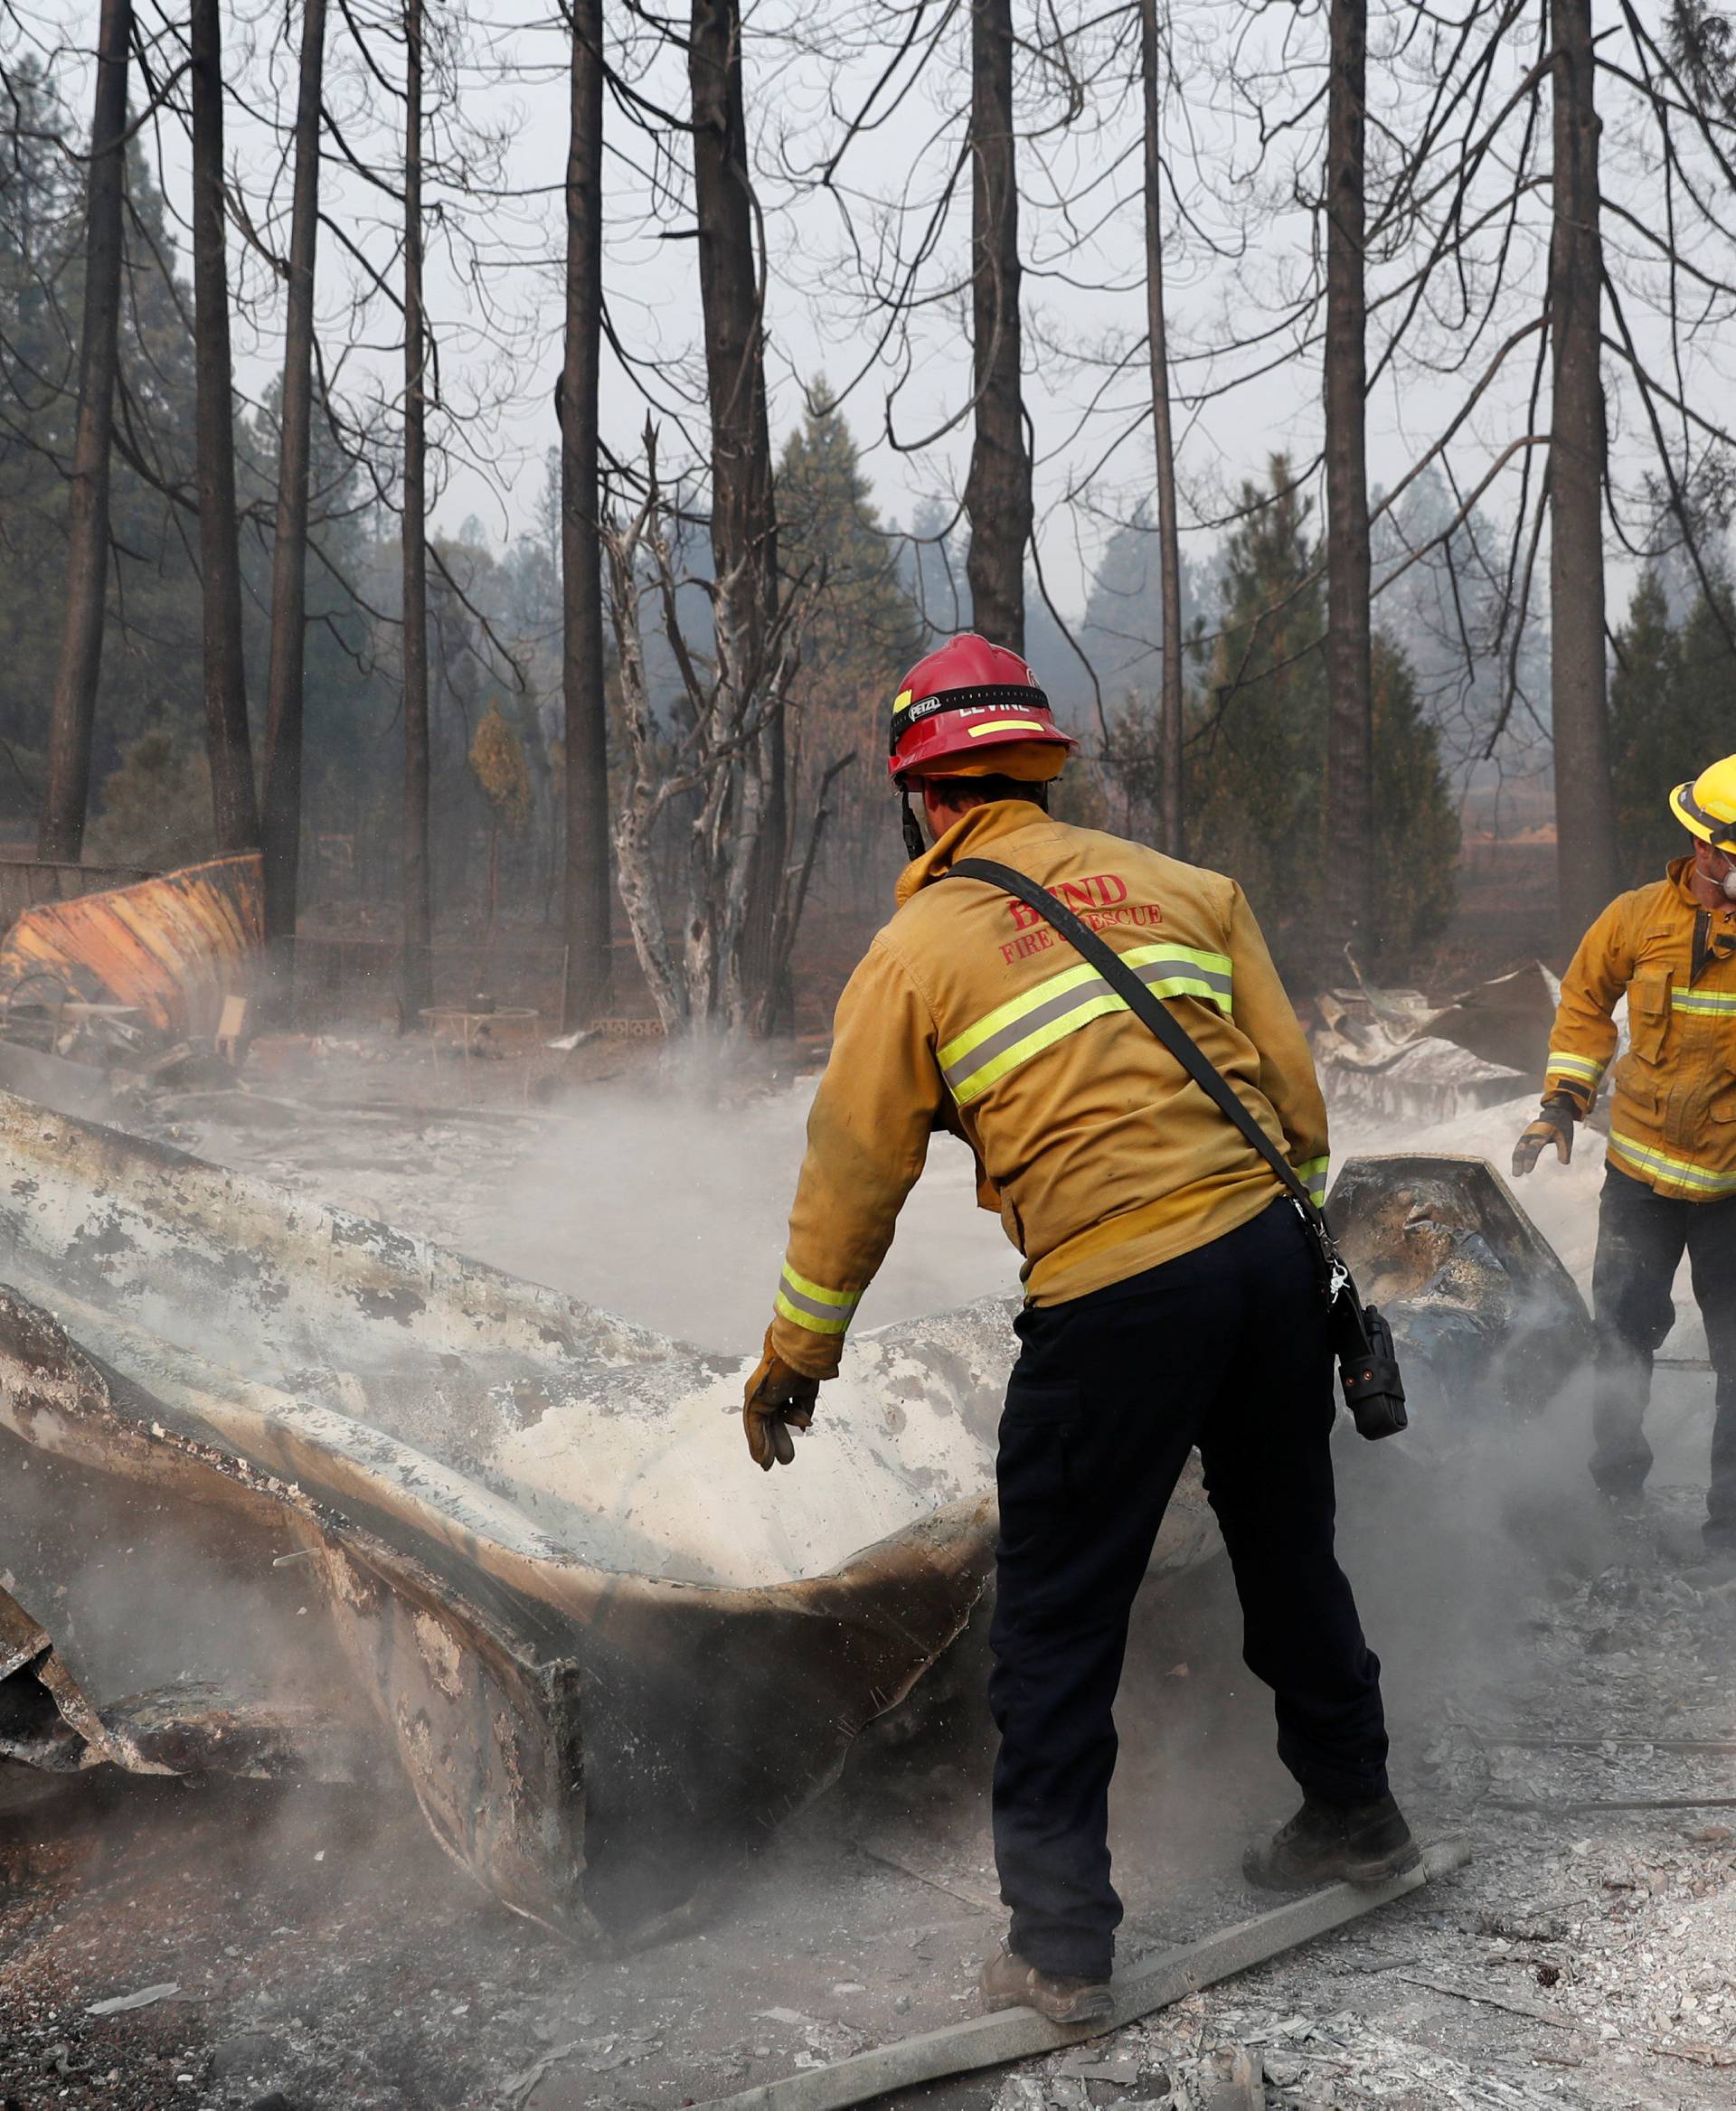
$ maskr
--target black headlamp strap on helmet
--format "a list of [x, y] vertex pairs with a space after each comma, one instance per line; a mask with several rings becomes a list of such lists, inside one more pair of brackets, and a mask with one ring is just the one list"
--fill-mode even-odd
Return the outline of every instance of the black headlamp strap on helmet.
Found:
[[1702, 806], [1694, 796], [1692, 786], [1683, 786], [1679, 796], [1689, 815], [1708, 829], [1710, 846], [1727, 855], [1736, 854], [1736, 820], [1726, 819], [1712, 813]]
[[908, 788], [901, 787], [902, 834], [909, 859], [913, 862], [924, 855], [928, 846], [921, 828], [913, 810]]
[[892, 714], [889, 752], [896, 752], [900, 740], [911, 725], [942, 713], [995, 707], [1047, 710], [1047, 693], [1033, 685], [1004, 683], [981, 685], [943, 693], [917, 701]]

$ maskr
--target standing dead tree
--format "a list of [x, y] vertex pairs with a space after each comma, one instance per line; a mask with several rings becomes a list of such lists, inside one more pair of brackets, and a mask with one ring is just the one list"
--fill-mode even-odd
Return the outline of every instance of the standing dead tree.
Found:
[[765, 268], [750, 174], [743, 94], [740, 0], [693, 0], [688, 52], [695, 211], [707, 391], [711, 419], [711, 537], [717, 589], [713, 598], [717, 678], [731, 694], [721, 709], [733, 727], [753, 727], [740, 770], [729, 775], [730, 900], [741, 906], [723, 921], [728, 941], [715, 966], [723, 1014], [732, 1029], [764, 1035], [778, 1023], [788, 1003], [774, 956], [788, 838], [788, 785], [784, 715], [755, 685], [780, 664], [769, 641], [788, 633], [779, 617], [776, 510], [765, 376]]
[[304, 0], [293, 148], [294, 166], [289, 250], [286, 266], [287, 302], [271, 600], [261, 834], [264, 854], [265, 930], [272, 1004], [287, 1009], [293, 989], [303, 786], [303, 711], [309, 501], [311, 470], [316, 259], [319, 221], [320, 142], [326, 36], [326, 0]]
[[[750, 906], [750, 872], [731, 842], [731, 823], [769, 725], [791, 716], [790, 691], [798, 669], [801, 632], [821, 577], [811, 574], [784, 596], [770, 623], [756, 635], [753, 663], [730, 664], [741, 643], [726, 612], [741, 581], [678, 573], [671, 546], [672, 505], [658, 480], [656, 433], [646, 422], [643, 498], [629, 519], [612, 514], [602, 523], [609, 617], [617, 650], [625, 758], [613, 828], [618, 885], [638, 959], [668, 1037], [740, 1030], [744, 997], [736, 966]], [[852, 756], [832, 763], [823, 778], [802, 859], [783, 870], [772, 910], [771, 970], [780, 976], [788, 967], [827, 814], [826, 793]], [[682, 685], [673, 723], [661, 721], [652, 697], [645, 651], [646, 593], [652, 598]], [[686, 883], [679, 919], [671, 919], [653, 849], [657, 831], [675, 814], [684, 821]], [[707, 655], [684, 635], [678, 598], [690, 588], [703, 590], [712, 607], [714, 649]]]
[[1325, 197], [1327, 259], [1324, 376], [1326, 526], [1328, 715], [1326, 771], [1331, 948], [1357, 942], [1373, 928], [1373, 751], [1370, 532], [1366, 466], [1366, 335], [1364, 154], [1366, 115], [1367, 0], [1332, 0]]
[[224, 853], [253, 848], [259, 841], [259, 818], [253, 774], [242, 646], [241, 577], [237, 520], [223, 159], [224, 125], [221, 0], [191, 0], [191, 91], [198, 498], [203, 589], [203, 678], [216, 840]]
[[971, 0], [971, 110], [968, 140], [972, 174], [972, 353], [975, 410], [973, 443], [963, 497], [971, 533], [967, 564], [974, 627], [993, 641], [1022, 653], [1024, 643], [1024, 567], [1033, 523], [1032, 474], [1022, 391], [1021, 269], [1018, 251], [1018, 201], [1014, 111], [1014, 36], [1011, 0]]
[[433, 1002], [431, 887], [429, 832], [430, 777], [428, 628], [426, 419], [426, 332], [423, 306], [422, 137], [423, 0], [405, 0], [403, 21], [405, 42], [403, 306], [403, 493], [401, 520], [403, 625], [402, 657], [404, 730], [402, 998], [404, 1025], [412, 1029]]
[[1172, 857], [1184, 857], [1184, 732], [1181, 565], [1165, 279], [1159, 77], [1159, 32], [1156, 0], [1140, 0], [1140, 24], [1147, 347], [1154, 433], [1162, 612], [1162, 655], [1159, 721], [1162, 848]]
[[131, 0], [101, 0], [87, 203], [83, 316], [80, 344], [79, 404], [70, 496], [66, 604], [50, 726], [46, 784], [39, 826], [38, 853], [42, 859], [79, 862], [85, 829], [98, 681], [100, 670], [109, 557], [109, 484], [121, 290], [128, 59], [133, 24]]
[[586, 1023], [605, 1005], [610, 981], [610, 892], [607, 735], [599, 506], [599, 381], [602, 328], [604, 55], [602, 0], [570, 0], [571, 125], [566, 179], [565, 356], [561, 381], [561, 550], [565, 767], [565, 985], [561, 1016], [568, 1026]]
[[1552, 699], [1557, 795], [1558, 900], [1564, 943], [1572, 944], [1618, 889], [1615, 810], [1609, 767], [1604, 608], [1603, 493], [1609, 458], [1600, 359], [1603, 260], [1590, 0], [1552, 0], [1554, 166], [1548, 293], [1553, 387], [1550, 449]]

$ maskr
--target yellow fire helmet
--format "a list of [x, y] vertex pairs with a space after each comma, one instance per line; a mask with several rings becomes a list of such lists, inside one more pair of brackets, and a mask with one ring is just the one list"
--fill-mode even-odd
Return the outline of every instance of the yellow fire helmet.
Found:
[[1669, 802], [1673, 812], [1693, 835], [1726, 853], [1736, 857], [1736, 754], [1712, 763], [1694, 781], [1679, 786], [1671, 793]]

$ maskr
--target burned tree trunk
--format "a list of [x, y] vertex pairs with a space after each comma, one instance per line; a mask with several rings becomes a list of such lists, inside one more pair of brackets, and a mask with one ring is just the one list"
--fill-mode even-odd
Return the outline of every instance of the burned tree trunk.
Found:
[[1370, 535], [1366, 476], [1366, 335], [1364, 149], [1367, 0], [1332, 0], [1326, 182], [1327, 282], [1325, 361], [1328, 702], [1326, 853], [1331, 951], [1359, 939], [1372, 928], [1373, 769]]
[[[670, 771], [656, 752], [655, 724], [643, 646], [641, 567], [647, 551], [664, 587], [665, 611], [673, 607], [675, 593], [659, 508], [655, 438], [647, 432], [646, 498], [631, 523], [611, 523], [600, 534], [609, 566], [609, 606], [617, 643], [624, 745], [622, 780], [614, 831], [621, 896], [636, 953], [666, 1037], [672, 1040], [689, 1032], [693, 1023], [691, 984], [668, 941], [668, 923], [653, 848], [656, 825], [669, 796]], [[696, 919], [690, 915], [686, 933], [691, 946]]]
[[41, 858], [71, 862], [80, 859], [85, 827], [96, 699], [103, 641], [109, 541], [108, 489], [121, 283], [128, 53], [133, 17], [130, 0], [101, 0], [88, 191], [78, 417], [69, 503], [69, 546], [66, 598], [49, 734], [46, 784], [37, 840]]
[[326, 0], [305, 0], [294, 150], [294, 175], [275, 530], [261, 831], [267, 955], [275, 1008], [287, 1009], [292, 996], [301, 815], [307, 545], [310, 485], [315, 275], [318, 220], [320, 135]]
[[1160, 105], [1158, 80], [1158, 28], [1156, 0], [1140, 0], [1142, 77], [1144, 108], [1145, 193], [1148, 351], [1153, 405], [1160, 570], [1162, 641], [1160, 718], [1161, 848], [1178, 860], [1184, 855], [1183, 783], [1184, 754], [1184, 700], [1180, 561], [1170, 379], [1167, 353], [1161, 200]]
[[198, 489], [203, 584], [203, 681], [216, 840], [222, 852], [250, 849], [259, 840], [243, 664], [241, 572], [237, 527], [223, 180], [223, 98], [220, 0], [191, 0], [191, 79]]
[[1013, 103], [1013, 33], [1011, 0], [971, 0], [972, 99], [970, 125], [973, 215], [972, 277], [974, 438], [964, 497], [971, 537], [967, 565], [974, 627], [995, 644], [1024, 650], [1024, 560], [1033, 527], [1031, 463], [1024, 431], [1021, 376], [1020, 269]]
[[602, 157], [604, 81], [602, 0], [571, 0], [571, 133], [566, 190], [567, 227], [565, 355], [561, 379], [561, 560], [565, 749], [565, 931], [567, 956], [562, 1019], [568, 1028], [589, 1023], [607, 1002], [610, 973], [610, 878], [599, 502], [599, 401], [602, 308]]
[[[620, 895], [638, 958], [668, 1037], [754, 1023], [731, 1008], [738, 994], [718, 972], [742, 928], [749, 870], [740, 858], [730, 826], [754, 730], [783, 713], [799, 662], [799, 643], [824, 576], [810, 574], [784, 595], [762, 642], [764, 671], [753, 697], [754, 717], [742, 721], [725, 644], [711, 657], [688, 645], [679, 601], [684, 586], [703, 586], [718, 637], [727, 639], [726, 592], [722, 583], [681, 577], [672, 562], [672, 533], [681, 510], [666, 499], [658, 476], [656, 431], [647, 419], [645, 436], [645, 497], [630, 523], [612, 514], [600, 524], [608, 568], [608, 608], [617, 644], [623, 749], [613, 836]], [[853, 757], [845, 756], [826, 771], [804, 850], [782, 877], [774, 907], [774, 966], [780, 971], [788, 960], [826, 815], [826, 792]], [[646, 681], [641, 580], [649, 580], [684, 696], [671, 730], [660, 730]], [[674, 916], [665, 909], [666, 881], [655, 851], [659, 821], [676, 801], [688, 806], [685, 900]], [[669, 940], [672, 924], [682, 933], [679, 948]]]
[[1599, 365], [1602, 271], [1598, 118], [1595, 103], [1590, 0], [1551, 0], [1553, 42], [1553, 215], [1548, 291], [1552, 341], [1552, 399], [1550, 451], [1552, 706], [1558, 843], [1558, 894], [1563, 948], [1570, 950], [1618, 888], [1608, 724], [1601, 501], [1607, 458], [1605, 402]]
[[429, 834], [430, 786], [426, 532], [425, 387], [426, 371], [425, 322], [422, 301], [423, 233], [421, 200], [422, 118], [422, 0], [405, 0], [406, 85], [404, 199], [404, 447], [402, 522], [404, 785], [402, 864], [403, 911], [402, 981], [403, 1024], [412, 1030], [433, 1000], [431, 975], [431, 899]]
[[716, 995], [695, 1004], [700, 1016], [720, 1016], [731, 1030], [769, 1031], [783, 1004], [774, 983], [775, 929], [788, 842], [785, 735], [782, 708], [769, 708], [769, 642], [778, 617], [777, 536], [763, 353], [763, 278], [759, 261], [743, 105], [740, 0], [693, 0], [688, 50], [701, 292], [712, 439], [712, 542], [716, 582], [715, 639], [722, 679], [719, 710], [746, 745], [719, 821], [732, 839], [730, 897], [710, 937]]

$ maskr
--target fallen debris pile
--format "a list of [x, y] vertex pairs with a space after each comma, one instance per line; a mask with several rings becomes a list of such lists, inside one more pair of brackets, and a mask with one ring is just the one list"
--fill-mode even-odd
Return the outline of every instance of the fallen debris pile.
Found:
[[1418, 990], [1377, 988], [1366, 983], [1321, 996], [1321, 1025], [1313, 1037], [1314, 1051], [1330, 1102], [1361, 1115], [1438, 1122], [1505, 1101], [1540, 1083], [1560, 987], [1558, 978], [1539, 962], [1476, 986], [1443, 1006], [1431, 1004]]

